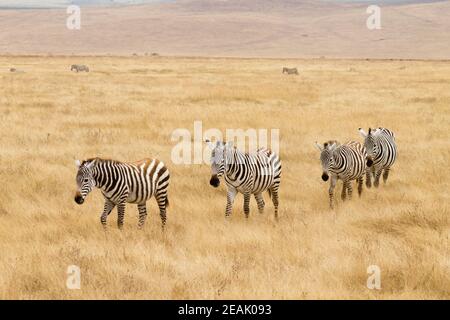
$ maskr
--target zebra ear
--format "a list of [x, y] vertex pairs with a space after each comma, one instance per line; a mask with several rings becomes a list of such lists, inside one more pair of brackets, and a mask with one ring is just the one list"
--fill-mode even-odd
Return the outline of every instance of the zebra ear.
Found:
[[358, 129], [358, 130], [360, 134], [363, 138], [366, 138], [367, 136], [366, 132], [361, 128]]
[[205, 141], [205, 142], [210, 149], [212, 150], [214, 149], [214, 145], [210, 140], [206, 138]]
[[323, 151], [323, 147], [319, 144], [317, 142], [316, 140], [315, 145], [319, 150], [320, 151], [322, 152]]
[[86, 168], [89, 169], [91, 169], [94, 165], [94, 160], [92, 160], [92, 161], [86, 164]]
[[76, 161], [75, 159], [75, 164], [77, 168], [80, 168], [81, 164], [81, 161], [77, 159]]

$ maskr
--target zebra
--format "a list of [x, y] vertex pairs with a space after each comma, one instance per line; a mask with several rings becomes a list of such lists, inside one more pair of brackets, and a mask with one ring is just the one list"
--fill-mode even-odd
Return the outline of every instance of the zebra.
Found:
[[278, 194], [281, 177], [281, 162], [277, 154], [268, 149], [264, 148], [259, 149], [255, 154], [250, 154], [239, 151], [231, 142], [226, 143], [218, 140], [215, 145], [207, 139], [206, 142], [212, 150], [211, 155], [211, 167], [212, 175], [209, 183], [216, 188], [221, 184], [219, 178], [224, 177], [228, 189], [227, 196], [227, 202], [225, 216], [228, 217], [231, 215], [233, 203], [238, 192], [244, 194], [244, 214], [247, 219], [249, 216], [249, 204], [252, 193], [257, 203], [259, 213], [263, 213], [265, 204], [262, 193], [267, 190], [273, 202], [275, 213], [275, 218], [278, 219], [278, 209], [279, 201]]
[[79, 65], [73, 64], [75, 65], [71, 65], [71, 71], [72, 71], [76, 70], [74, 71], [78, 72], [82, 71], [89, 72], [89, 68], [87, 66], [83, 65]]
[[316, 146], [321, 151], [320, 158], [323, 170], [322, 177], [322, 181], [327, 181], [331, 175], [329, 193], [330, 208], [334, 209], [334, 190], [338, 179], [343, 180], [343, 187], [341, 197], [344, 202], [348, 196], [351, 200], [353, 190], [351, 184], [351, 180], [356, 180], [358, 187], [358, 193], [361, 197], [363, 185], [363, 179], [366, 168], [365, 164], [366, 154], [365, 147], [358, 142], [350, 141], [342, 145], [338, 142], [334, 140], [330, 140], [321, 145], [316, 142]]
[[81, 162], [76, 159], [76, 165], [78, 169], [76, 177], [76, 182], [78, 188], [74, 199], [76, 203], [81, 205], [91, 190], [95, 187], [100, 188], [105, 200], [103, 212], [100, 219], [102, 225], [106, 228], [106, 221], [113, 208], [117, 206], [118, 214], [118, 228], [122, 230], [126, 203], [137, 204], [139, 215], [139, 228], [143, 227], [147, 214], [146, 203], [153, 195], [158, 203], [163, 230], [166, 223], [166, 209], [169, 205], [168, 196], [168, 190], [170, 174], [164, 163], [156, 159], [146, 159], [133, 163], [126, 163], [113, 160], [96, 158], [92, 158]]
[[388, 178], [390, 169], [397, 157], [397, 148], [395, 140], [395, 134], [388, 129], [380, 127], [376, 129], [369, 129], [367, 134], [363, 129], [359, 128], [359, 132], [364, 139], [364, 144], [367, 151], [367, 165], [368, 169], [366, 175], [366, 185], [369, 189], [371, 186], [371, 173], [374, 177], [374, 186], [378, 188], [381, 175], [383, 171], [383, 180], [385, 184]]
[[297, 69], [298, 68], [290, 68], [284, 67], [282, 72], [283, 74], [286, 73], [289, 75], [291, 74], [295, 74], [298, 75], [299, 73]]

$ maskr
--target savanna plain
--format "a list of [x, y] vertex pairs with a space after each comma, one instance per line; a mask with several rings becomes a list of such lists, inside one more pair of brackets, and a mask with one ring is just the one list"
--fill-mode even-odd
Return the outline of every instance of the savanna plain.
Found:
[[[414, 299], [450, 299], [449, 203], [450, 61], [226, 59], [216, 58], [131, 57], [36, 57], [2, 56], [0, 60], [0, 182], [0, 299], [7, 299], [251, 299]], [[175, 143], [171, 138], [173, 131], [182, 127], [193, 133], [194, 121], [202, 121], [203, 129], [280, 129], [280, 156], [283, 162], [279, 219], [274, 219], [273, 206], [265, 193], [266, 207], [264, 214], [259, 214], [253, 198], [249, 220], [243, 216], [243, 195], [237, 197], [231, 219], [225, 219], [226, 190], [223, 182], [217, 190], [209, 186], [210, 168], [208, 164], [177, 165], [170, 159]], [[136, 205], [127, 205], [124, 230], [118, 231], [116, 224], [117, 214], [115, 210], [108, 219], [109, 229], [104, 232], [99, 220], [103, 207], [103, 198], [98, 190], [91, 193], [81, 207], [74, 202], [76, 168], [73, 161], [96, 156], [126, 161], [155, 157], [165, 162], [171, 173], [167, 228], [162, 231], [155, 199], [148, 203], [149, 213], [145, 227], [139, 231]], [[339, 195], [342, 185], [338, 183], [336, 210], [329, 210], [328, 184], [321, 180], [322, 170], [314, 143], [334, 139], [363, 141], [356, 129], [383, 126], [396, 132], [399, 156], [386, 185], [364, 190], [360, 199], [355, 191], [352, 201], [341, 202]], [[80, 266], [81, 288], [74, 291], [66, 287], [69, 265]], [[368, 268], [377, 265], [381, 272], [381, 290], [367, 288]], [[70, 73], [72, 63], [83, 63], [90, 67], [91, 73]], [[280, 74], [283, 66], [299, 68], [300, 76]], [[8, 72], [14, 66], [19, 72]]]

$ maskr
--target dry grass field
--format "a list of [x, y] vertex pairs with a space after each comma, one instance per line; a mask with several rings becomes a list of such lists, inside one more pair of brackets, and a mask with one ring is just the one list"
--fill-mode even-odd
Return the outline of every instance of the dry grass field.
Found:
[[[195, 299], [263, 298], [286, 299], [408, 299], [450, 299], [450, 199], [449, 195], [450, 61], [295, 60], [194, 58], [94, 57], [20, 57], [0, 56], [0, 182], [0, 299], [104, 299], [108, 298]], [[224, 219], [226, 197], [224, 183], [216, 190], [209, 185], [210, 169], [208, 165], [175, 165], [171, 160], [171, 134], [177, 128], [193, 129], [194, 120], [202, 120], [204, 130], [211, 128], [280, 128], [280, 155], [283, 162], [279, 222], [273, 219], [273, 207], [266, 196], [266, 213], [260, 215], [252, 198], [250, 218], [246, 221], [242, 211], [243, 195], [237, 198], [231, 220]], [[98, 190], [89, 195], [84, 205], [78, 206], [73, 199], [76, 188], [74, 159], [95, 156], [131, 161], [158, 156], [171, 170], [170, 203], [167, 229], [162, 233], [156, 203], [152, 199], [145, 229], [137, 230], [137, 206], [127, 205], [124, 231], [116, 228], [116, 210], [108, 217], [109, 229], [105, 233], [99, 222], [104, 200]], [[399, 157], [386, 186], [364, 191], [362, 198], [342, 203], [339, 196], [341, 184], [337, 188], [338, 206], [333, 212], [328, 207], [328, 184], [321, 180], [322, 173], [315, 141], [360, 139], [357, 127], [384, 126], [396, 132]], [[67, 268], [70, 264], [81, 267], [81, 290], [66, 289]], [[381, 291], [366, 288], [369, 265], [378, 265], [381, 270]], [[71, 63], [85, 63], [92, 69], [90, 73], [70, 73]], [[282, 66], [297, 66], [300, 76], [282, 76]], [[9, 73], [9, 67], [15, 67], [25, 72]]]

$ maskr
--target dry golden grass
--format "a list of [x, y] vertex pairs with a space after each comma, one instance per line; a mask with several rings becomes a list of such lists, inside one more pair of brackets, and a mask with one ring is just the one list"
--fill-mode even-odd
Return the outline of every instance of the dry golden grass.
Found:
[[[3, 187], [0, 196], [0, 298], [50, 299], [135, 298], [179, 299], [254, 298], [296, 299], [335, 298], [379, 299], [404, 298], [450, 298], [449, 235], [450, 231], [449, 198], [450, 62], [386, 61], [141, 58], [0, 57], [1, 164], [0, 179]], [[273, 205], [267, 201], [265, 214], [259, 215], [253, 198], [250, 217], [246, 222], [242, 212], [242, 195], [237, 198], [232, 219], [224, 221], [225, 186], [215, 189], [209, 186], [210, 168], [206, 165], [179, 166], [171, 163], [171, 132], [178, 127], [192, 129], [194, 120], [202, 120], [204, 128], [280, 128], [280, 155], [283, 161], [279, 223], [273, 220]], [[167, 230], [162, 233], [154, 199], [144, 231], [137, 230], [137, 208], [127, 205], [124, 231], [117, 231], [115, 210], [109, 217], [109, 231], [104, 233], [99, 221], [104, 202], [99, 191], [93, 192], [82, 207], [73, 202], [76, 169], [72, 160], [94, 156], [108, 157], [126, 161], [158, 156], [171, 170], [170, 201]], [[328, 209], [327, 185], [323, 181], [315, 141], [360, 139], [356, 128], [380, 125], [395, 130], [400, 155], [386, 186], [364, 191], [362, 198], [339, 204], [334, 212]], [[81, 290], [66, 289], [67, 267], [73, 264], [81, 267]], [[366, 286], [368, 265], [381, 267], [381, 290], [369, 290]], [[72, 62], [90, 65], [92, 73], [69, 73]], [[301, 76], [282, 76], [282, 66], [298, 66]], [[11, 65], [26, 72], [17, 74], [6, 72]]]

